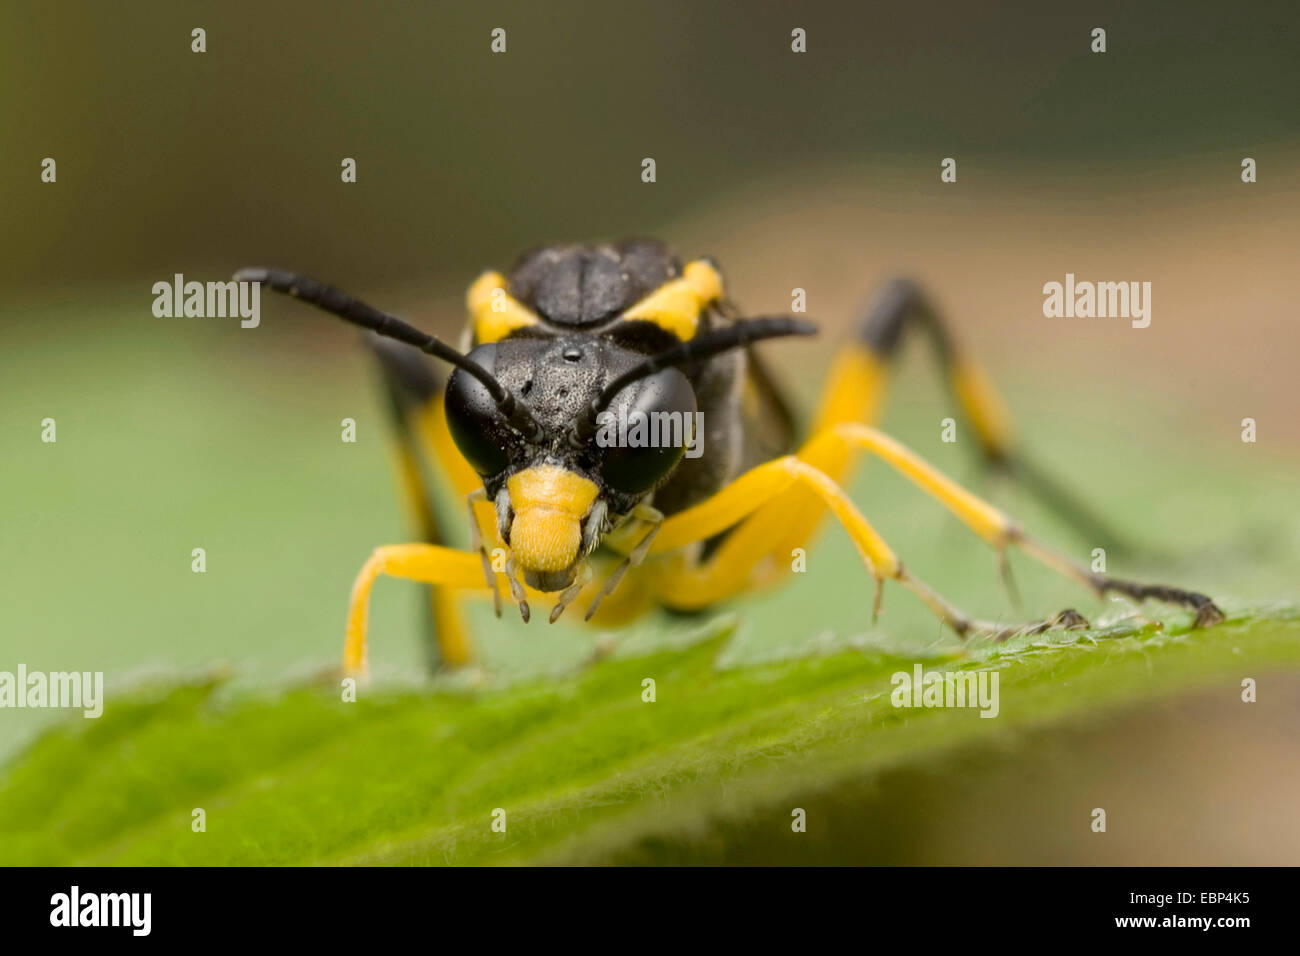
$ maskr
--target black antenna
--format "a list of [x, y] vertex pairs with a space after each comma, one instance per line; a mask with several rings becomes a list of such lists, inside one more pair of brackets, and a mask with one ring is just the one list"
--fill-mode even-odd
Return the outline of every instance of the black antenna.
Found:
[[604, 387], [570, 429], [570, 441], [576, 447], [583, 447], [595, 432], [598, 417], [623, 388], [635, 381], [669, 367], [681, 366], [765, 339], [797, 335], [813, 335], [818, 331], [816, 326], [806, 321], [784, 317], [741, 319], [730, 325], [703, 333], [644, 360], [618, 376]]
[[540, 442], [544, 432], [526, 407], [516, 402], [512, 394], [479, 364], [435, 337], [353, 298], [340, 290], [308, 277], [281, 269], [252, 267], [238, 270], [233, 277], [237, 281], [258, 282], [278, 291], [310, 303], [355, 325], [415, 347], [426, 353], [448, 362], [474, 376], [487, 388], [502, 415], [528, 439]]

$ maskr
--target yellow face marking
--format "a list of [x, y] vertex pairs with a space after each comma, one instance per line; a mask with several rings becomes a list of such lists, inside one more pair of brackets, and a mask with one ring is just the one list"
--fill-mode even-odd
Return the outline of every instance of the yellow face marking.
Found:
[[506, 279], [498, 272], [486, 272], [469, 287], [466, 300], [476, 345], [498, 342], [517, 329], [537, 324], [540, 320], [536, 314], [506, 292]]
[[510, 532], [510, 550], [525, 570], [550, 572], [561, 571], [572, 566], [577, 559], [582, 540], [581, 520], [587, 515], [598, 493], [598, 488], [593, 482], [575, 473], [554, 465], [541, 465], [516, 473], [507, 479], [507, 486], [515, 516]]
[[649, 321], [674, 335], [681, 341], [689, 340], [695, 335], [702, 310], [710, 303], [720, 300], [723, 295], [723, 285], [721, 277], [715, 268], [703, 260], [695, 260], [686, 265], [680, 278], [667, 282], [623, 314], [623, 319]]

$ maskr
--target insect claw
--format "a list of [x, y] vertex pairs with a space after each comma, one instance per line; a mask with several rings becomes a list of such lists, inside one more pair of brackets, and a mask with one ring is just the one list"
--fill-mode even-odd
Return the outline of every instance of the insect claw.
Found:
[[[589, 621], [596, 612], [603, 598], [613, 592], [628, 569], [639, 566], [647, 553], [651, 543], [664, 519], [663, 514], [648, 506], [638, 506], [636, 517], [650, 525], [649, 531], [645, 534], [632, 551], [617, 567], [593, 599], [586, 612], [584, 620]], [[587, 571], [588, 578], [591, 571]]]
[[561, 594], [550, 614], [549, 620], [552, 624], [556, 622], [567, 607], [578, 595], [586, 584], [591, 580], [592, 572], [589, 564], [585, 560], [573, 581]]
[[506, 569], [506, 576], [509, 583], [512, 597], [517, 603], [523, 623], [529, 623], [531, 613], [523, 586], [517, 578], [517, 566], [513, 556], [508, 559]]
[[1068, 630], [1091, 627], [1089, 621], [1082, 615], [1072, 608], [1063, 610], [1053, 617], [1049, 623], [1053, 627], [1057, 627]]
[[1226, 618], [1223, 612], [1212, 602], [1208, 602], [1198, 607], [1196, 617], [1193, 626], [1197, 628], [1211, 626], [1223, 622]]
[[883, 578], [876, 577], [875, 580], [875, 590], [872, 614], [872, 624], [875, 625], [879, 616], [882, 604], [883, 596], [883, 587], [884, 583]]

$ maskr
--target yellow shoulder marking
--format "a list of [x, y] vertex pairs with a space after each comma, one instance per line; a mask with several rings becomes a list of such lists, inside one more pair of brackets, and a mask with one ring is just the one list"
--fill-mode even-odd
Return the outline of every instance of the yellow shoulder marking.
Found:
[[686, 265], [680, 278], [667, 282], [623, 314], [622, 319], [649, 321], [684, 341], [693, 338], [698, 327], [700, 314], [707, 305], [723, 298], [723, 285], [721, 277], [715, 268], [706, 261], [696, 260]]
[[495, 343], [517, 329], [537, 324], [540, 320], [536, 314], [506, 292], [506, 279], [498, 272], [486, 272], [471, 285], [467, 294], [467, 305], [475, 344]]

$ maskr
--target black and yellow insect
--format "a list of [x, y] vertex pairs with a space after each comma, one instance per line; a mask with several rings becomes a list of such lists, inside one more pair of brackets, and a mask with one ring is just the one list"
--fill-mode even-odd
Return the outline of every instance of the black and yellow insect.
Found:
[[[265, 283], [373, 332], [400, 431], [402, 474], [423, 542], [378, 547], [355, 579], [347, 621], [343, 667], [349, 674], [365, 671], [367, 610], [372, 584], [383, 574], [431, 584], [435, 647], [443, 665], [467, 664], [474, 652], [454, 595], [462, 590], [492, 591], [499, 615], [503, 585], [528, 621], [532, 602], [557, 593], [550, 619], [583, 597], [603, 625], [615, 624], [656, 605], [683, 612], [703, 608], [778, 578], [829, 510], [852, 538], [875, 585], [875, 610], [886, 579], [902, 583], [959, 634], [1004, 638], [1012, 633], [1087, 625], [1072, 609], [1019, 628], [972, 620], [911, 573], [842, 490], [855, 455], [863, 450], [878, 456], [944, 505], [994, 549], [1005, 568], [1006, 549], [1014, 547], [1098, 593], [1164, 601], [1192, 608], [1199, 627], [1224, 617], [1209, 597], [1179, 588], [1145, 585], [1095, 573], [1029, 535], [1007, 515], [964, 489], [872, 425], [880, 411], [890, 361], [909, 326], [929, 332], [954, 395], [990, 464], [1016, 466], [1004, 407], [980, 365], [961, 349], [914, 283], [894, 281], [878, 295], [857, 335], [837, 356], [807, 438], [799, 442], [790, 409], [752, 343], [773, 337], [812, 334], [814, 326], [792, 318], [741, 318], [727, 298], [718, 268], [706, 258], [684, 263], [658, 241], [629, 241], [615, 244], [543, 247], [522, 257], [508, 277], [489, 271], [468, 292], [469, 323], [462, 352], [327, 285], [276, 269], [243, 269], [235, 278]], [[601, 413], [632, 410], [702, 415], [702, 455], [687, 459], [682, 445], [636, 447], [596, 440]], [[466, 552], [443, 545], [423, 465], [436, 461], [467, 502], [472, 545]], [[455, 366], [444, 388], [421, 351]]]

